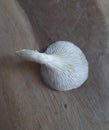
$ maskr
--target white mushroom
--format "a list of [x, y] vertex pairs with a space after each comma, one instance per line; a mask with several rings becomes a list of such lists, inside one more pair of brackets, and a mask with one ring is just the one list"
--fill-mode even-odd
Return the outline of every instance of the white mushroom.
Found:
[[57, 41], [49, 46], [45, 52], [46, 53], [41, 53], [37, 51], [24, 49], [19, 51], [17, 51], [17, 54], [23, 57], [29, 59], [27, 60], [35, 61], [41, 64], [41, 74], [43, 79], [46, 84], [55, 89], [61, 91], [67, 91], [76, 88], [80, 87], [87, 79], [88, 77], [88, 63], [84, 54], [83, 53], [77, 46], [70, 42], [66, 41]]

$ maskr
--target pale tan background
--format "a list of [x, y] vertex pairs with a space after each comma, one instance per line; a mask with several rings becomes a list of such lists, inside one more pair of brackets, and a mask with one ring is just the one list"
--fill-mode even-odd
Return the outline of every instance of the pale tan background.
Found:
[[[0, 0], [0, 130], [109, 130], [109, 10], [109, 0], [40, 0]], [[51, 89], [44, 85], [40, 77], [39, 68], [40, 70], [40, 65], [24, 61], [15, 55], [15, 51], [24, 48], [43, 50], [50, 44], [57, 40], [69, 40], [73, 42], [81, 48], [84, 52], [89, 62], [90, 68], [89, 77], [87, 81], [81, 88], [67, 92], [58, 92]]]

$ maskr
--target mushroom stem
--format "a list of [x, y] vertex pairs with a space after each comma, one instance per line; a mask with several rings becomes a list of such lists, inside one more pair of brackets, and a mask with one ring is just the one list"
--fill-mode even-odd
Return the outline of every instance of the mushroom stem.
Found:
[[54, 59], [52, 55], [49, 55], [45, 53], [41, 53], [35, 50], [36, 51], [33, 50], [23, 49], [19, 51], [16, 51], [16, 54], [30, 61], [35, 61], [41, 64], [46, 64], [47, 65], [51, 63]]

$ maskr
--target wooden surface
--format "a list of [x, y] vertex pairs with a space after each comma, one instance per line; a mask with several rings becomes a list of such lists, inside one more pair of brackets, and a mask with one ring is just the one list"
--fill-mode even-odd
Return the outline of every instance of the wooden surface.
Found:
[[[45, 0], [23, 0], [0, 0], [0, 130], [109, 130], [109, 14], [108, 7], [109, 9], [109, 4], [108, 0], [88, 0]], [[73, 42], [81, 48], [84, 52], [89, 62], [90, 68], [89, 77], [87, 81], [84, 85], [78, 89], [73, 90], [68, 92], [61, 92], [55, 91], [51, 89], [44, 85], [40, 77], [39, 68], [40, 70], [40, 65], [32, 63], [27, 62], [21, 59], [15, 55], [15, 51], [24, 48], [43, 50], [50, 44], [57, 40], [69, 40]]]

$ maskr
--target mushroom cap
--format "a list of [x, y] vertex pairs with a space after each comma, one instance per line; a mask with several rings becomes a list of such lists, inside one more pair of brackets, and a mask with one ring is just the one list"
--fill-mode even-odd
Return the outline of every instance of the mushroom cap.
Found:
[[41, 74], [43, 79], [46, 84], [55, 89], [61, 91], [66, 91], [80, 87], [87, 79], [88, 77], [88, 63], [86, 58], [82, 51], [81, 51], [79, 47], [78, 47], [72, 43], [68, 41], [57, 41], [49, 46], [45, 52], [45, 53], [55, 57], [58, 59], [56, 64], [56, 60], [52, 61], [53, 67], [50, 67], [44, 64], [41, 65]]

